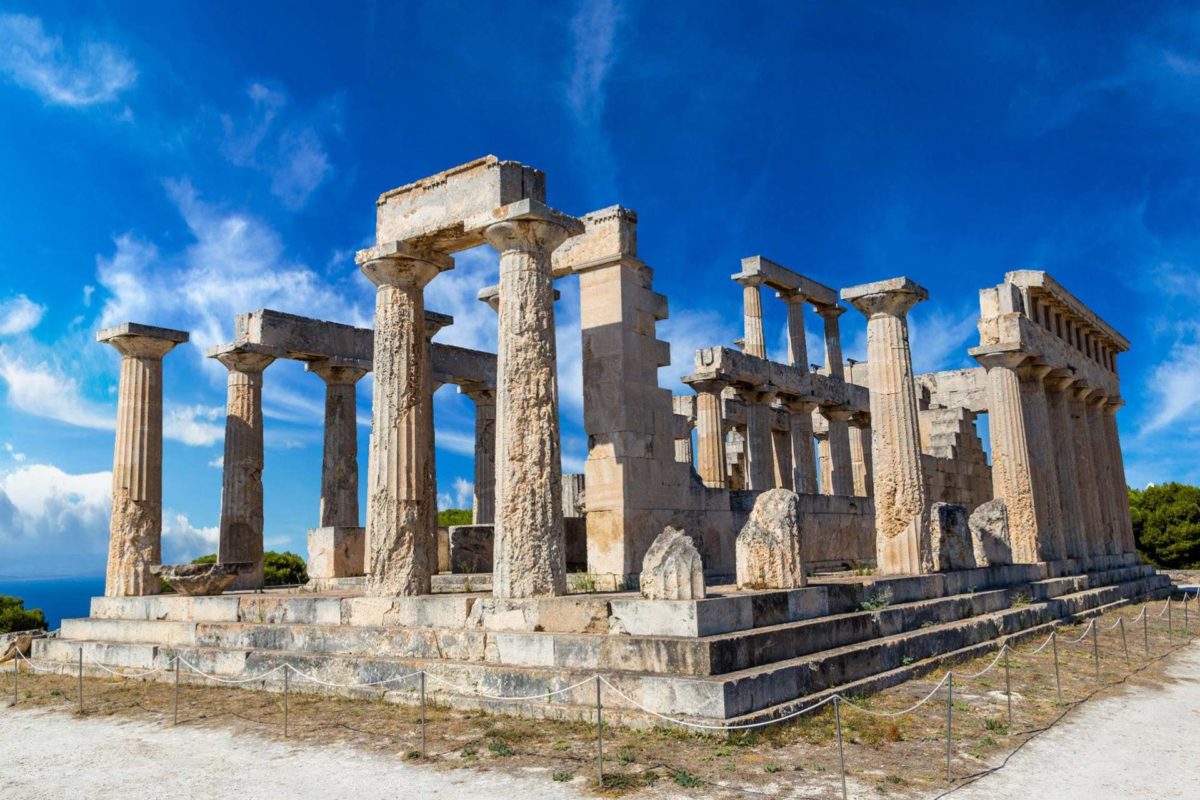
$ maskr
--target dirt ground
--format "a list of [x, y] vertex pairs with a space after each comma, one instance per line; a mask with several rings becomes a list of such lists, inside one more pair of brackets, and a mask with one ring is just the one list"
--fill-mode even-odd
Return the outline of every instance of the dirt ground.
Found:
[[[604, 727], [604, 784], [598, 783], [595, 724], [519, 719], [432, 707], [427, 712], [425, 756], [422, 752], [418, 709], [388, 703], [292, 693], [287, 707], [288, 734], [285, 739], [283, 698], [275, 693], [186, 684], [180, 688], [179, 725], [174, 725], [174, 688], [168, 684], [113, 678], [84, 680], [84, 714], [79, 718], [78, 681], [72, 676], [38, 675], [25, 666], [20, 675], [18, 705], [12, 708], [10, 669], [1, 676], [11, 695], [0, 715], [0, 795], [112, 797], [101, 784], [52, 786], [129, 759], [122, 752], [164, 752], [145, 761], [160, 771], [146, 779], [165, 793], [224, 798], [219, 781], [232, 781], [229, 797], [296, 796], [334, 780], [361, 800], [410, 787], [421, 796], [466, 797], [499, 790], [531, 798], [595, 796], [730, 798], [841, 798], [840, 771], [833, 710], [831, 705], [789, 722], [718, 738], [667, 726], [646, 730]], [[1145, 654], [1139, 604], [1098, 617], [1101, 690], [1097, 688], [1092, 642], [1083, 625], [1061, 627], [1057, 645], [1063, 704], [1057, 702], [1053, 647], [1034, 653], [1042, 637], [1017, 645], [1009, 658], [1012, 694], [1012, 725], [1008, 721], [1003, 662], [992, 655], [953, 666], [951, 785], [946, 776], [947, 691], [937, 688], [945, 670], [853, 702], [875, 713], [897, 713], [933, 693], [921, 707], [896, 718], [874, 716], [846, 704], [841, 709], [848, 791], [851, 797], [928, 798], [983, 775], [1096, 693], [1124, 694], [1132, 686], [1167, 686], [1181, 679], [1166, 671], [1167, 656], [1185, 646], [1200, 622], [1191, 611], [1186, 637], [1179, 604], [1170, 634], [1160, 601], [1149, 606], [1149, 658]], [[238, 778], [238, 758], [245, 759], [256, 788], [248, 794], [246, 778]], [[83, 762], [74, 770], [59, 762], [62, 751]], [[169, 792], [163, 780], [186, 781]], [[1125, 619], [1125, 646], [1116, 623]]]

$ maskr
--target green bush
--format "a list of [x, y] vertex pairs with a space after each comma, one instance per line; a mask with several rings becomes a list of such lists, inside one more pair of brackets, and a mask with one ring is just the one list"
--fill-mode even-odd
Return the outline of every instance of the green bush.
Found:
[[[264, 555], [264, 586], [273, 586], [301, 584], [307, 583], [308, 579], [305, 559], [291, 552], [284, 552], [266, 551]], [[192, 564], [201, 564], [216, 563], [217, 557], [214, 553], [193, 559]]]
[[1129, 489], [1129, 500], [1135, 540], [1139, 551], [1147, 560], [1159, 566], [1169, 568], [1200, 568], [1200, 488], [1178, 483], [1168, 483], [1143, 490]]
[[28, 610], [24, 608], [24, 602], [22, 598], [4, 595], [0, 595], [0, 634], [18, 631], [35, 630], [47, 630], [47, 624], [43, 611], [39, 609]]
[[447, 509], [438, 512], [437, 519], [438, 526], [445, 527], [463, 525], [471, 525], [473, 521], [473, 512], [469, 509]]

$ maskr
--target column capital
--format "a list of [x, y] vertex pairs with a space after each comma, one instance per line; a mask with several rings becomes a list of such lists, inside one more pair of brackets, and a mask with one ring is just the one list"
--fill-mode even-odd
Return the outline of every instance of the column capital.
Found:
[[739, 273], [730, 277], [743, 288], [753, 288], [762, 286], [765, 281], [764, 276], [757, 274], [752, 274], [748, 275]]
[[769, 405], [773, 400], [777, 393], [777, 388], [768, 384], [751, 386], [741, 385], [734, 385], [734, 389], [740, 399], [748, 404], [756, 404]]
[[799, 289], [794, 289], [790, 290], [781, 290], [776, 293], [776, 297], [785, 303], [791, 305], [802, 305], [810, 301], [809, 297]]
[[867, 429], [871, 427], [871, 417], [869, 412], [858, 411], [853, 413], [849, 420], [850, 426], [856, 428]]
[[1022, 364], [1017, 370], [1019, 378], [1023, 381], [1041, 383], [1055, 368], [1051, 366], [1031, 360]]
[[696, 376], [688, 376], [683, 379], [683, 382], [691, 387], [697, 394], [702, 393], [709, 393], [721, 395], [726, 388], [730, 385], [727, 381], [716, 378], [703, 378]]
[[378, 245], [374, 247], [358, 251], [356, 261], [365, 276], [377, 286], [391, 285], [401, 288], [422, 288], [441, 272], [453, 269], [455, 261], [450, 256], [427, 249], [414, 246], [406, 242], [396, 241]]
[[584, 224], [577, 219], [531, 199], [525, 199], [466, 220], [465, 229], [479, 231], [487, 242], [500, 252], [529, 252], [538, 251], [551, 252], [568, 238], [584, 233]]
[[869, 318], [877, 316], [904, 317], [915, 304], [928, 298], [928, 290], [906, 277], [899, 277], [842, 289], [840, 295], [842, 300], [849, 303]]
[[474, 402], [476, 406], [485, 405], [494, 405], [496, 401], [497, 390], [493, 387], [488, 387], [481, 384], [475, 384], [462, 384], [458, 386], [458, 392], [468, 397]]
[[819, 408], [820, 412], [827, 420], [842, 421], [849, 422], [855, 414], [854, 410], [838, 405], [821, 405]]
[[221, 363], [231, 372], [247, 374], [259, 374], [277, 358], [283, 355], [282, 351], [267, 346], [247, 343], [230, 343], [213, 347], [206, 350], [206, 356], [215, 359]]
[[306, 370], [319, 376], [328, 385], [353, 385], [369, 372], [372, 366], [371, 362], [359, 359], [337, 358], [332, 357], [306, 363]]
[[836, 320], [848, 310], [844, 306], [838, 305], [813, 304], [814, 311], [825, 320]]
[[477, 294], [477, 299], [490, 307], [493, 311], [498, 313], [499, 309], [499, 285], [490, 285], [479, 290]]
[[97, 331], [95, 341], [110, 344], [124, 356], [143, 358], [155, 358], [160, 359], [177, 345], [188, 341], [190, 335], [186, 332], [129, 322]]
[[1000, 368], [1015, 370], [1031, 357], [1023, 351], [1007, 350], [992, 350], [988, 348], [974, 348], [967, 351], [985, 369]]
[[1125, 405], [1124, 399], [1119, 396], [1114, 397], [1105, 397], [1105, 410], [1113, 414]]
[[780, 395], [779, 399], [782, 405], [792, 414], [811, 414], [813, 410], [817, 408], [818, 404], [815, 399], [811, 398], [792, 395]]

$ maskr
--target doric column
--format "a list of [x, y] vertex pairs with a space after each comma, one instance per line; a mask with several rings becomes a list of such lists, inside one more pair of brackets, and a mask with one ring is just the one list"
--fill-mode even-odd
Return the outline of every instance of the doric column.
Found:
[[[1118, 553], [1135, 553], [1136, 549], [1129, 504], [1128, 485], [1123, 464], [1123, 456], [1120, 445], [1118, 426], [1116, 420], [1116, 413], [1124, 404], [1123, 398], [1109, 398], [1104, 408], [1104, 425], [1108, 446], [1109, 460], [1113, 483], [1116, 514], [1115, 526], [1117, 534]], [[1111, 363], [1111, 350], [1108, 358]]]
[[1049, 415], [1044, 380], [1052, 368], [1045, 365], [1026, 362], [1018, 370], [1029, 452], [1035, 501], [1039, 507], [1040, 532], [1039, 536], [1040, 560], [1049, 561], [1064, 558], [1066, 550], [1063, 531], [1062, 510]]
[[721, 394], [727, 385], [718, 381], [694, 381], [689, 383], [696, 393], [696, 419], [698, 455], [697, 470], [704, 485], [711, 488], [726, 489], [728, 485], [726, 461], [725, 434], [722, 419], [722, 403]]
[[493, 524], [495, 519], [496, 392], [490, 388], [460, 388], [460, 391], [471, 398], [475, 406], [474, 492], [473, 519], [474, 524]]
[[551, 253], [569, 236], [583, 229], [576, 221], [534, 211], [523, 217], [504, 220], [484, 228], [483, 237], [500, 252], [496, 473], [497, 495], [495, 518], [493, 592], [498, 599], [561, 595], [565, 592], [565, 546], [561, 498], [562, 480]]
[[846, 408], [831, 406], [824, 406], [819, 409], [827, 422], [830, 470], [830, 494], [840, 496], [850, 496], [854, 494], [854, 482], [850, 441], [849, 422], [854, 413]]
[[356, 384], [370, 369], [369, 363], [330, 358], [308, 364], [307, 369], [322, 378], [326, 386], [321, 491], [319, 521], [319, 527], [359, 527]]
[[738, 277], [737, 281], [743, 288], [744, 324], [744, 353], [761, 358], [766, 358], [765, 336], [763, 326], [763, 317], [761, 291], [763, 280], [761, 276]]
[[424, 288], [439, 272], [453, 267], [453, 260], [445, 255], [417, 251], [400, 241], [358, 252], [357, 260], [364, 274], [377, 286], [375, 316], [373, 413], [366, 526], [367, 594], [380, 596], [429, 594], [432, 573], [436, 568], [436, 530], [430, 524], [437, 511], [430, 509], [428, 443], [431, 427], [428, 398], [432, 385], [425, 327]]
[[[830, 447], [827, 428], [818, 428], [814, 426], [814, 438], [816, 445], [816, 455], [819, 477], [819, 492], [824, 495], [832, 495], [832, 471]], [[820, 420], [825, 423], [823, 415]]]
[[161, 563], [162, 497], [162, 358], [177, 345], [188, 340], [187, 332], [128, 323], [97, 332], [96, 341], [110, 344], [121, 354], [116, 431], [113, 462], [110, 538], [105, 587], [105, 596], [139, 596], [159, 593], [159, 580], [149, 569]]
[[814, 494], [818, 492], [816, 473], [812, 418], [815, 403], [802, 400], [785, 398], [784, 404], [790, 415], [790, 424], [791, 460], [793, 472], [792, 488], [796, 493]]
[[772, 428], [772, 458], [774, 470], [773, 483], [774, 488], [780, 488], [793, 489], [794, 471], [792, 461], [791, 440], [790, 429], [784, 429]]
[[932, 568], [932, 556], [929, 549], [928, 506], [921, 456], [917, 406], [907, 326], [907, 312], [918, 302], [928, 297], [927, 290], [906, 278], [898, 278], [843, 290], [841, 297], [867, 316], [868, 361], [872, 426], [873, 488], [876, 524], [878, 569], [883, 574], [915, 574]]
[[1070, 558], [1080, 558], [1086, 555], [1082, 528], [1083, 516], [1073, 437], [1069, 392], [1076, 379], [1068, 375], [1052, 374], [1046, 378], [1046, 399], [1050, 425], [1050, 438], [1053, 443], [1052, 456], [1060, 503], [1064, 550], [1063, 555]]
[[871, 430], [868, 414], [854, 414], [851, 418], [849, 424], [851, 463], [853, 478], [853, 495], [867, 497], [871, 496]]
[[262, 475], [264, 467], [264, 432], [262, 412], [263, 371], [278, 355], [269, 348], [247, 344], [212, 347], [206, 354], [220, 362], [228, 369], [226, 422], [223, 464], [223, 482], [217, 563], [241, 563], [251, 565], [239, 572], [233, 583], [233, 589], [257, 589], [263, 586], [263, 566], [264, 504]]
[[1112, 467], [1105, 424], [1107, 397], [1099, 392], [1089, 397], [1086, 405], [1087, 431], [1090, 438], [1096, 485], [1099, 497], [1100, 527], [1097, 539], [1097, 554], [1113, 555], [1121, 551], [1118, 541], [1118, 513], [1116, 509], [1115, 496], [1117, 488]]
[[809, 366], [805, 327], [804, 326], [804, 306], [807, 299], [803, 294], [794, 291], [787, 293], [779, 293], [778, 297], [785, 302], [787, 310], [788, 356], [790, 364], [805, 373], [809, 372]]
[[1094, 393], [1093, 389], [1085, 384], [1077, 382], [1068, 389], [1068, 408], [1071, 419], [1071, 438], [1067, 444], [1073, 451], [1081, 509], [1081, 557], [1091, 557], [1104, 554], [1106, 548], [1100, 537], [1103, 526], [1103, 515], [1100, 508], [1101, 496], [1096, 475], [1097, 460], [1092, 451], [1092, 439], [1089, 427], [1088, 400]]
[[746, 490], [762, 490], [774, 488], [774, 475], [771, 412], [770, 404], [774, 397], [774, 392], [770, 387], [761, 386], [757, 387], [737, 387], [738, 396], [746, 403], [746, 429], [745, 456]]
[[815, 311], [823, 318], [824, 336], [825, 370], [831, 377], [844, 378], [844, 367], [840, 337], [839, 319], [846, 309], [837, 305], [830, 306], [820, 305], [814, 305]]

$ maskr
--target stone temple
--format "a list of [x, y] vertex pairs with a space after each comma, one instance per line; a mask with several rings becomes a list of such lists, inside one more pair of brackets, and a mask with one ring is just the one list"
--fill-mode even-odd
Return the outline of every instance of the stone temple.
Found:
[[[106, 596], [93, 599], [89, 618], [64, 621], [60, 637], [37, 641], [34, 655], [72, 669], [80, 651], [111, 668], [151, 669], [179, 654], [206, 671], [230, 678], [252, 678], [288, 661], [333, 683], [376, 682], [420, 669], [491, 695], [548, 695], [512, 706], [428, 686], [435, 701], [533, 715], [577, 717], [591, 713], [593, 686], [552, 694], [599, 672], [645, 709], [712, 723], [768, 718], [834, 690], [867, 692], [937, 663], [995, 648], [997, 639], [1100, 611], [1129, 599], [1163, 596], [1170, 584], [1135, 554], [1116, 417], [1122, 404], [1116, 360], [1130, 343], [1045, 271], [1014, 271], [980, 292], [979, 342], [970, 369], [914, 375], [906, 315], [928, 292], [907, 276], [837, 290], [761, 256], [745, 258], [732, 278], [743, 294], [744, 339], [699, 350], [684, 387], [661, 387], [657, 375], [672, 355], [655, 330], [669, 309], [638, 249], [636, 213], [617, 205], [574, 217], [547, 206], [545, 175], [533, 168], [489, 156], [385, 193], [376, 200], [376, 245], [357, 254], [359, 267], [377, 288], [373, 331], [264, 309], [237, 316], [234, 340], [207, 352], [229, 370], [218, 568], [187, 579], [161, 562], [163, 358], [189, 334], [130, 322], [97, 334], [122, 357]], [[319, 516], [308, 535], [310, 586], [263, 591], [263, 395], [275, 359], [298, 359], [326, 385], [325, 432]], [[485, 244], [499, 252], [499, 283], [478, 293], [497, 312], [497, 354], [439, 344], [436, 333], [454, 320], [425, 308], [424, 288], [455, 265], [455, 253]], [[449, 383], [476, 404], [474, 524], [437, 530], [432, 394]], [[555, 281], [578, 277], [587, 458], [584, 475], [562, 474], [555, 330]], [[365, 509], [360, 509], [355, 412], [356, 381], [374, 371]], [[764, 299], [787, 318], [787, 361], [769, 360], [764, 335]], [[840, 325], [847, 310], [866, 321], [867, 362], [843, 359]], [[604, 702], [627, 725], [652, 719], [615, 695]], [[823, 352], [809, 351], [805, 316], [820, 319]], [[985, 450], [975, 423], [986, 413], [991, 446]], [[176, 594], [159, 594], [160, 574], [176, 580]]]

